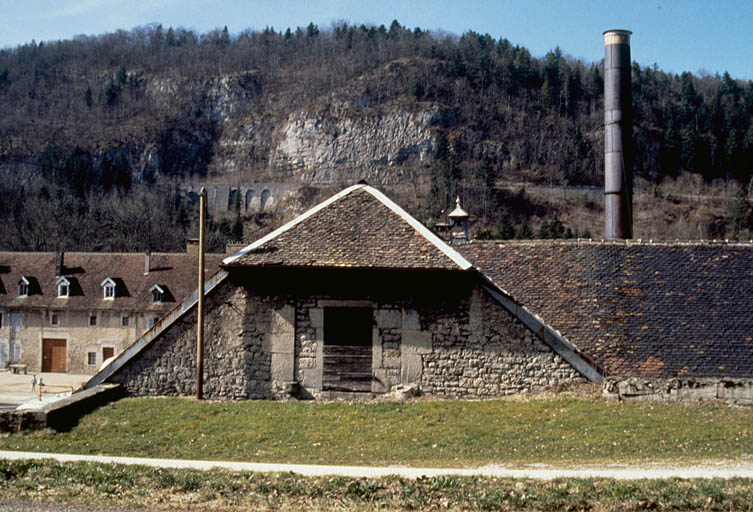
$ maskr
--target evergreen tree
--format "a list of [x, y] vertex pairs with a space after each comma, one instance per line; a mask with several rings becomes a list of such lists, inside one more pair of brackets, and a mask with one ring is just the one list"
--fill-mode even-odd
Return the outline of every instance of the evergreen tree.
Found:
[[517, 231], [515, 235], [515, 239], [529, 239], [533, 238], [533, 233], [530, 229], [527, 219], [524, 219]]
[[221, 47], [225, 48], [231, 45], [231, 40], [227, 26], [224, 26], [224, 27], [218, 40], [218, 45]]
[[91, 88], [87, 86], [86, 92], [85, 90], [84, 101], [85, 103], [88, 108], [91, 108], [93, 104], [93, 100]]
[[744, 229], [751, 227], [753, 216], [751, 212], [751, 207], [742, 189], [738, 191], [730, 203], [728, 210], [726, 222], [727, 232], [727, 237], [737, 240], [739, 239]]
[[317, 26], [311, 22], [310, 22], [306, 30], [306, 36], [310, 38], [317, 37], [319, 34], [319, 30]]
[[115, 82], [111, 80], [108, 84], [105, 91], [105, 98], [107, 106], [113, 106], [117, 103], [120, 92], [120, 88]]
[[118, 85], [122, 87], [126, 83], [127, 79], [127, 72], [125, 66], [121, 64], [118, 70], [117, 75], [117, 81]]
[[511, 221], [509, 214], [503, 213], [499, 218], [497, 225], [497, 238], [507, 240], [515, 238], [516, 233]]

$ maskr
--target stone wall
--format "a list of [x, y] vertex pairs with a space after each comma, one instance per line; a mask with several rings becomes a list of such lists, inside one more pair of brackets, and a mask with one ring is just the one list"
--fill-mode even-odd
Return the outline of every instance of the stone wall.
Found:
[[608, 399], [624, 401], [641, 401], [674, 402], [688, 403], [709, 400], [718, 400], [739, 405], [753, 405], [753, 379], [713, 378], [687, 378], [651, 379], [628, 377], [607, 377], [602, 384], [602, 396]]
[[456, 396], [498, 396], [554, 389], [560, 386], [588, 382], [581, 375], [511, 314], [486, 293], [476, 287], [467, 307], [435, 312], [433, 317], [422, 320], [432, 335], [432, 350], [423, 355], [423, 374], [421, 378], [421, 389], [425, 393]]
[[[274, 398], [270, 373], [271, 355], [269, 347], [269, 333], [275, 308], [273, 299], [255, 296], [250, 301], [247, 289], [224, 282], [206, 298], [204, 370], [203, 396], [208, 399], [234, 399]], [[193, 396], [196, 392], [196, 308], [192, 310], [167, 329], [109, 380], [121, 384], [128, 394], [159, 396]]]
[[[364, 293], [359, 297], [318, 292], [307, 295], [301, 289], [281, 288], [276, 294], [251, 279], [234, 282], [228, 278], [207, 299], [204, 397], [213, 399], [282, 398], [291, 395], [307, 398], [322, 396], [324, 312], [327, 307], [367, 307], [373, 310], [372, 345], [372, 394], [388, 393], [397, 385], [416, 384], [422, 392], [433, 395], [463, 397], [497, 396], [552, 388], [587, 381], [477, 285], [447, 295], [391, 296]], [[195, 335], [196, 313], [193, 309], [158, 337], [110, 380], [121, 384], [129, 395], [195, 395]]]
[[50, 428], [60, 431], [66, 431], [75, 426], [80, 418], [97, 408], [121, 397], [123, 392], [120, 386], [106, 385], [100, 385], [90, 389], [77, 391], [70, 396], [41, 406], [34, 409], [0, 409], [0, 432], [17, 432], [23, 430], [38, 430], [46, 428]]

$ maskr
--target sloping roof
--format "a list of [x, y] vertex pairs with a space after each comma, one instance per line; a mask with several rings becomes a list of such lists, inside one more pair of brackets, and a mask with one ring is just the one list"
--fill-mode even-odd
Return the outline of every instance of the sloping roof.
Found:
[[370, 186], [359, 184], [344, 190], [227, 259], [223, 263], [229, 267], [250, 266], [265, 266], [353, 268], [468, 270], [472, 265], [461, 255], [383, 194]]
[[[158, 313], [166, 311], [175, 305], [170, 303], [152, 303], [150, 289], [153, 285], [168, 286], [172, 296], [181, 299], [196, 289], [197, 258], [196, 254], [180, 253], [151, 253], [150, 272], [145, 276], [145, 253], [65, 253], [63, 274], [71, 283], [70, 297], [58, 299], [56, 282], [60, 276], [56, 276], [56, 252], [0, 252], [0, 307], [10, 309], [41, 308], [67, 310], [116, 310], [131, 311], [152, 310]], [[28, 297], [18, 297], [18, 283], [22, 275], [36, 280], [39, 290], [31, 290]], [[114, 300], [104, 300], [102, 284], [108, 277], [118, 285], [118, 293]], [[206, 254], [207, 275], [214, 273], [225, 255], [219, 254]]]
[[753, 377], [753, 244], [639, 244], [627, 242], [473, 242], [459, 247], [460, 251], [500, 288], [560, 332], [574, 346], [597, 363], [606, 375], [666, 377], [677, 376], [714, 376]]

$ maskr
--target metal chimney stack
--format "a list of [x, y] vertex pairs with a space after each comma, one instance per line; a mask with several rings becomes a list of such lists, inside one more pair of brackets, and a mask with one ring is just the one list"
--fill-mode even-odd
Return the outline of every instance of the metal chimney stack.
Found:
[[632, 140], [630, 36], [632, 32], [628, 30], [608, 30], [603, 33], [605, 46], [604, 83], [605, 125], [605, 239], [632, 239], [632, 169], [633, 159]]

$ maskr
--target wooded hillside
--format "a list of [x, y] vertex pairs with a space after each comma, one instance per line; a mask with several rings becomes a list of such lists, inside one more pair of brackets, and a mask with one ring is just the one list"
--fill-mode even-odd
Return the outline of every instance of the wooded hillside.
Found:
[[[79, 36], [72, 40], [25, 45], [0, 51], [0, 215], [6, 228], [0, 234], [0, 249], [57, 249], [176, 250], [193, 227], [189, 206], [174, 187], [185, 179], [286, 181], [291, 173], [276, 166], [271, 156], [278, 129], [294, 112], [312, 112], [324, 120], [331, 105], [341, 102], [362, 115], [365, 109], [398, 108], [407, 111], [430, 106], [441, 112], [433, 126], [433, 157], [429, 163], [404, 162], [406, 175], [415, 176], [416, 213], [422, 220], [437, 216], [458, 192], [465, 196], [475, 222], [490, 236], [565, 236], [556, 205], [542, 205], [519, 191], [510, 193], [500, 185], [515, 183], [547, 185], [601, 185], [603, 168], [603, 73], [600, 65], [573, 60], [557, 47], [540, 59], [505, 39], [469, 32], [459, 36], [403, 27], [395, 20], [389, 28], [340, 23], [326, 29], [314, 26], [230, 35], [226, 29], [203, 34], [155, 25], [98, 36]], [[669, 178], [696, 176], [705, 184], [717, 180], [739, 185], [740, 195], [727, 206], [724, 219], [708, 217], [700, 235], [743, 236], [752, 226], [749, 198], [753, 184], [753, 82], [738, 81], [729, 76], [677, 75], [633, 64], [635, 173], [649, 187]], [[226, 177], [222, 168], [231, 131], [245, 130], [242, 173]], [[241, 219], [239, 214], [216, 224], [216, 244], [241, 236], [244, 225], [264, 223], [264, 219]], [[528, 227], [534, 216], [539, 230]]]

